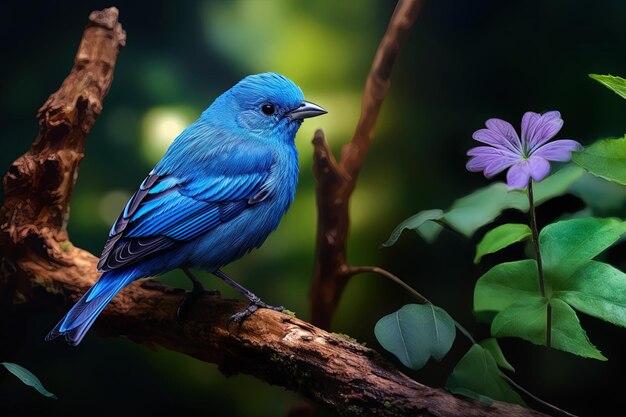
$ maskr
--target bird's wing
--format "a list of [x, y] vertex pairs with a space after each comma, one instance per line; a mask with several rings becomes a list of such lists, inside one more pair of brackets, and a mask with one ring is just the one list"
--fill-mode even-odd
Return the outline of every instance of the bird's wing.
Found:
[[270, 149], [252, 146], [244, 143], [230, 145], [216, 148], [207, 161], [198, 165], [189, 160], [165, 168], [158, 165], [143, 182], [112, 227], [98, 264], [98, 270], [104, 272], [132, 264], [167, 250], [192, 239], [232, 219], [247, 208], [264, 200], [268, 196], [269, 176], [274, 157]]

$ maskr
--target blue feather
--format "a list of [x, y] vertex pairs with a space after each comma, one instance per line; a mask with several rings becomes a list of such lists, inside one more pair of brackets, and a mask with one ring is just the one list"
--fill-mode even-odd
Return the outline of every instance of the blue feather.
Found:
[[72, 308], [66, 315], [49, 333], [46, 337], [46, 340], [52, 340], [60, 335], [64, 335], [66, 340], [73, 345], [79, 344], [82, 339], [100, 313], [117, 293], [136, 278], [131, 271], [112, 271], [102, 275], [96, 283]]

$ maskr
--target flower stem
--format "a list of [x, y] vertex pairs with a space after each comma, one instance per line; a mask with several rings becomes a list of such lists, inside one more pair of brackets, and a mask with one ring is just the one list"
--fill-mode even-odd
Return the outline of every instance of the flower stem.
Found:
[[[539, 231], [537, 226], [533, 190], [533, 180], [530, 178], [528, 185], [529, 212], [530, 218], [530, 226], [532, 233], [533, 244], [535, 251], [540, 291], [542, 297], [546, 297], [544, 274], [543, 273], [543, 267], [539, 239]], [[546, 343], [547, 347], [551, 347], [551, 307], [548, 301], [546, 312]]]

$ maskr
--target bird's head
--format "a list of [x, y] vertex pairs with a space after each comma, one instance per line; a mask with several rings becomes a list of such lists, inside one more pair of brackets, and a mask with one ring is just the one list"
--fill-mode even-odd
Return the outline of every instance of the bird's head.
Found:
[[301, 89], [290, 80], [280, 74], [272, 73], [264, 73], [246, 77], [219, 98], [212, 107], [218, 107], [224, 122], [229, 123], [235, 123], [239, 128], [244, 129], [262, 137], [275, 138], [285, 141], [292, 141], [303, 119], [317, 116], [327, 113], [323, 108], [305, 100]]

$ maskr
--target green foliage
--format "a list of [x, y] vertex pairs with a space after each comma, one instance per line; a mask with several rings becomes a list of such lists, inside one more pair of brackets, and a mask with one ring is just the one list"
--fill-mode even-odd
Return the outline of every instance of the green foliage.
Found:
[[551, 277], [558, 276], [568, 277], [579, 268], [613, 244], [626, 232], [626, 222], [613, 218], [602, 219], [598, 218], [582, 218], [554, 223], [547, 226], [542, 230], [539, 237], [544, 269], [547, 275]]
[[30, 386], [34, 388], [42, 395], [49, 398], [57, 399], [57, 396], [46, 390], [41, 382], [36, 376], [26, 369], [16, 364], [8, 362], [2, 362], [0, 365], [2, 365], [10, 372], [22, 381], [26, 385]]
[[509, 370], [513, 372], [516, 370], [513, 367], [506, 359], [498, 343], [496, 338], [488, 338], [479, 342], [479, 345], [488, 351], [494, 359], [499, 367]]
[[[469, 238], [481, 227], [492, 222], [506, 209], [514, 209], [522, 211], [528, 211], [528, 200], [524, 191], [508, 191], [507, 185], [501, 181], [480, 189], [456, 201], [449, 209], [441, 215], [441, 210], [429, 210], [423, 211], [401, 223], [392, 233], [389, 239], [383, 246], [392, 246], [404, 229], [414, 230], [428, 241], [433, 241], [438, 235], [442, 228], [441, 223], [457, 231]], [[540, 204], [549, 199], [566, 193], [575, 181], [585, 172], [578, 167], [570, 166], [557, 172], [534, 186], [535, 203]], [[430, 215], [434, 219], [429, 219]], [[437, 219], [437, 223], [432, 222]]]
[[494, 253], [509, 246], [514, 243], [525, 240], [531, 237], [532, 232], [528, 225], [524, 224], [506, 224], [499, 226], [486, 233], [482, 240], [478, 243], [476, 250], [476, 254], [474, 259], [474, 263], [479, 263], [482, 257], [487, 254]]
[[535, 296], [523, 299], [511, 305], [496, 315], [492, 323], [491, 330], [492, 335], [496, 337], [518, 337], [539, 345], [545, 345], [547, 333], [547, 308], [549, 302], [551, 306], [551, 346], [558, 349], [586, 357], [602, 360], [607, 360], [589, 341], [573, 309], [563, 301], [556, 298], [549, 301], [545, 298]]
[[615, 324], [626, 326], [626, 308], [623, 304], [623, 296], [626, 292], [626, 274], [606, 264], [591, 260], [626, 233], [626, 223], [617, 219], [583, 218], [554, 223], [544, 228], [540, 234], [541, 251], [543, 260], [546, 296], [542, 298], [538, 283], [537, 264], [533, 259], [506, 263], [495, 266], [481, 277], [476, 284], [474, 296], [474, 309], [481, 320], [492, 321], [491, 334], [497, 337], [514, 336], [542, 345], [546, 344], [548, 316], [547, 305], [551, 305], [551, 346], [578, 355], [602, 360], [606, 359], [589, 341], [572, 307], [591, 315]]
[[573, 154], [573, 161], [593, 174], [604, 179], [626, 185], [626, 137], [614, 139], [606, 139], [598, 141], [581, 151]]
[[455, 324], [452, 318], [442, 309], [431, 304], [410, 304], [404, 306], [399, 310], [380, 319], [375, 326], [375, 336], [382, 346], [388, 351], [392, 353], [406, 366], [412, 369], [421, 369], [431, 357], [440, 360], [448, 353], [454, 341], [456, 333]]
[[[557, 222], [544, 228], [539, 235], [542, 264], [530, 259], [497, 265], [482, 276], [475, 285], [474, 308], [478, 319], [491, 323], [491, 337], [472, 347], [456, 366], [447, 383], [447, 390], [489, 403], [493, 399], [522, 403], [520, 396], [508, 386], [497, 367], [514, 371], [498, 344], [497, 337], [518, 337], [539, 345], [545, 345], [584, 357], [605, 361], [606, 357], [591, 343], [574, 309], [617, 325], [626, 327], [626, 274], [610, 265], [593, 259], [616, 242], [626, 231], [626, 222], [616, 218], [579, 217], [591, 214], [614, 214], [622, 216], [626, 200], [626, 166], [626, 137], [601, 140], [573, 155], [573, 164], [534, 185], [535, 205], [569, 192], [581, 198], [586, 205], [586, 209], [574, 214], [575, 219]], [[449, 228], [469, 238], [480, 228], [492, 222], [506, 210], [529, 211], [527, 191], [509, 191], [506, 184], [499, 182], [480, 189], [455, 201], [447, 211], [437, 209], [421, 211], [396, 227], [382, 247], [394, 245], [405, 229], [413, 230], [428, 241], [434, 241], [443, 228]], [[408, 352], [415, 350], [404, 337], [413, 337], [418, 331], [415, 326], [403, 326], [400, 320], [400, 311], [379, 320], [376, 336], [384, 347], [394, 353], [406, 365], [418, 370], [428, 359], [413, 360]], [[504, 224], [487, 232], [476, 247], [474, 263], [479, 263], [485, 255], [495, 253], [513, 244], [532, 238], [531, 228], [524, 224]], [[590, 77], [600, 82], [622, 97], [626, 99], [626, 80], [618, 77], [591, 74]], [[543, 278], [540, 289], [539, 272]]]
[[626, 80], [620, 77], [616, 76], [609, 75], [589, 74], [589, 77], [599, 82], [623, 98], [626, 98]]
[[496, 400], [525, 405], [519, 394], [512, 390], [502, 377], [496, 363], [496, 361], [490, 352], [479, 345], [474, 344], [467, 353], [463, 356], [450, 375], [446, 384], [446, 389], [451, 392], [467, 396], [488, 404]]
[[443, 210], [437, 209], [429, 210], [422, 211], [415, 215], [410, 217], [398, 225], [392, 232], [388, 240], [380, 245], [382, 247], [389, 247], [396, 243], [403, 231], [407, 229], [413, 230], [421, 234], [422, 229], [421, 229], [425, 222], [435, 220], [439, 220], [443, 215]]
[[586, 172], [570, 187], [570, 192], [581, 199], [585, 204], [587, 208], [584, 212], [591, 213], [596, 216], [622, 216], [626, 211], [626, 187], [614, 182], [608, 181]]
[[626, 286], [626, 274], [610, 265], [600, 262], [590, 261], [568, 277], [555, 276], [553, 280], [553, 296], [566, 302], [578, 310], [587, 314], [626, 328], [626, 306], [625, 302]]
[[474, 294], [474, 309], [479, 319], [490, 322], [494, 315], [517, 301], [540, 296], [540, 292], [537, 274], [537, 265], [535, 260], [524, 260], [520, 261], [504, 263], [495, 266], [483, 275], [476, 284]]

